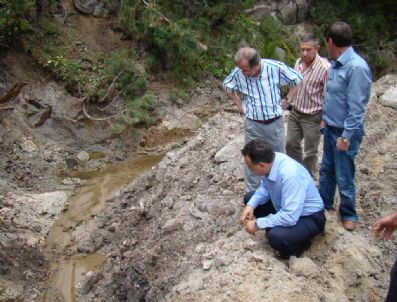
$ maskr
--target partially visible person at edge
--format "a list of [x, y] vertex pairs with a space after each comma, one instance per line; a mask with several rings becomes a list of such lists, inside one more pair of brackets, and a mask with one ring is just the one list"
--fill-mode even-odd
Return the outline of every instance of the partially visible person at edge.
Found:
[[312, 178], [307, 170], [301, 164], [284, 154], [272, 151], [271, 146], [262, 140], [256, 138], [244, 146], [242, 152], [246, 165], [257, 175], [261, 177], [260, 187], [255, 191], [246, 193], [244, 197], [245, 207], [241, 215], [240, 220], [248, 233], [253, 234], [259, 229], [265, 229], [267, 238], [271, 247], [278, 251], [278, 258], [287, 259], [292, 255], [299, 256], [310, 247], [311, 239], [324, 231], [326, 219], [324, 213], [324, 206], [318, 191]]
[[326, 92], [323, 106], [324, 138], [323, 155], [319, 178], [319, 190], [326, 209], [333, 209], [335, 191], [337, 185], [340, 196], [340, 203], [339, 210], [344, 228], [349, 231], [354, 231], [358, 217], [355, 207], [356, 191], [354, 182], [355, 172], [355, 158], [358, 152], [364, 133], [364, 122], [366, 106], [370, 95], [372, 79], [371, 71], [364, 59], [356, 53], [352, 47], [352, 31], [349, 25], [343, 22], [335, 22], [325, 32], [325, 40], [328, 53], [334, 59], [328, 75]]
[[[317, 179], [318, 149], [321, 136], [320, 127], [322, 116], [322, 108], [325, 86], [330, 65], [327, 59], [319, 56], [318, 52], [320, 47], [320, 39], [312, 34], [304, 34], [300, 40], [300, 56], [297, 60], [294, 68], [303, 75], [304, 79], [297, 87], [292, 89], [288, 92], [287, 97], [282, 99], [282, 108], [291, 110], [288, 116], [286, 147], [286, 154], [301, 163], [306, 167], [313, 178]], [[302, 151], [302, 139], [304, 148]]]
[[[384, 217], [377, 222], [374, 226], [375, 235], [380, 239], [390, 239], [392, 234], [397, 227], [397, 210], [395, 212], [389, 215]], [[386, 297], [385, 302], [397, 302], [397, 257], [391, 271], [389, 289]]]
[[[245, 144], [253, 139], [260, 138], [270, 144], [275, 151], [281, 152], [285, 152], [284, 141], [284, 124], [282, 116], [282, 109], [280, 104], [281, 98], [280, 86], [285, 85], [292, 87], [296, 86], [303, 78], [298, 72], [281, 62], [269, 59], [261, 59], [258, 52], [253, 48], [245, 47], [239, 49], [235, 56], [235, 61], [237, 66], [224, 81], [224, 86], [229, 96], [234, 102], [241, 113], [245, 115], [244, 125], [245, 135]], [[256, 176], [245, 165], [244, 172], [246, 191], [254, 191], [259, 185], [260, 179]]]

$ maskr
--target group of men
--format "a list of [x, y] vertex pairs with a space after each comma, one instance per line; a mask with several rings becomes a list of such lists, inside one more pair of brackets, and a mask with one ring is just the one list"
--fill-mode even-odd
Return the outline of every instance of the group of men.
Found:
[[[324, 34], [325, 42], [328, 53], [332, 59], [332, 63], [319, 55], [320, 40], [312, 34], [302, 35], [300, 42], [300, 57], [296, 62], [294, 69], [281, 62], [270, 59], [261, 59], [257, 50], [249, 47], [240, 48], [235, 55], [236, 67], [224, 81], [224, 88], [239, 110], [244, 116], [245, 145], [242, 151], [245, 164], [244, 172], [246, 192], [244, 199], [245, 206], [240, 219], [248, 233], [253, 234], [259, 229], [264, 229], [270, 245], [277, 251], [280, 258], [287, 259], [292, 255], [299, 256], [310, 246], [311, 239], [324, 231], [326, 219], [323, 210], [333, 210], [336, 186], [340, 195], [339, 211], [343, 227], [350, 232], [355, 229], [358, 218], [355, 207], [355, 160], [364, 132], [365, 109], [369, 99], [372, 80], [371, 70], [366, 62], [352, 47], [352, 31], [349, 25], [343, 22], [336, 22], [327, 28]], [[314, 183], [317, 178], [318, 148], [323, 133], [323, 154], [319, 176], [319, 189]], [[290, 110], [288, 117], [286, 143], [284, 133], [283, 110]], [[280, 86], [290, 86], [286, 96], [282, 99]], [[388, 230], [380, 221], [375, 227], [376, 231]], [[397, 298], [397, 292], [393, 296], [386, 302]], [[397, 274], [397, 263], [393, 274]], [[397, 282], [396, 275], [393, 282]]]

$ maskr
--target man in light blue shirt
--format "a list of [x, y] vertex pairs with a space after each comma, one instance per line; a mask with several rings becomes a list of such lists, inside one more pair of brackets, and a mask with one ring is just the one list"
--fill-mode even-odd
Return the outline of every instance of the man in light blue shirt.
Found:
[[[285, 152], [284, 141], [284, 124], [282, 116], [283, 112], [280, 103], [281, 97], [280, 86], [288, 86], [293, 87], [298, 85], [302, 81], [303, 77], [300, 73], [289, 67], [284, 63], [270, 59], [261, 59], [258, 51], [253, 48], [247, 47], [243, 47], [238, 50], [235, 56], [235, 61], [237, 66], [224, 81], [224, 87], [230, 97], [236, 105], [241, 114], [245, 115], [244, 125], [245, 135], [245, 143], [257, 138], [262, 139], [271, 145], [274, 151]], [[244, 172], [246, 191], [253, 191], [259, 186], [260, 180], [245, 165]]]
[[354, 182], [355, 168], [354, 161], [359, 149], [364, 133], [364, 126], [365, 110], [370, 94], [372, 79], [371, 71], [365, 60], [352, 49], [352, 32], [350, 26], [343, 22], [336, 22], [329, 27], [325, 33], [326, 46], [329, 54], [334, 59], [329, 72], [323, 108], [324, 133], [323, 156], [320, 172], [320, 194], [324, 202], [326, 209], [332, 209], [337, 185], [341, 200], [339, 208], [344, 228], [352, 232], [355, 228], [358, 218], [355, 208], [355, 186]]
[[322, 200], [312, 178], [306, 168], [285, 154], [273, 151], [269, 144], [259, 139], [255, 139], [244, 146], [242, 153], [246, 164], [252, 172], [261, 177], [261, 184], [255, 192], [246, 193], [244, 197], [245, 206], [240, 219], [248, 233], [253, 234], [259, 229], [267, 229], [267, 237], [271, 246], [278, 251], [281, 258], [287, 258], [291, 255], [299, 256], [302, 252], [310, 246], [311, 239], [324, 231], [325, 222], [324, 207]]

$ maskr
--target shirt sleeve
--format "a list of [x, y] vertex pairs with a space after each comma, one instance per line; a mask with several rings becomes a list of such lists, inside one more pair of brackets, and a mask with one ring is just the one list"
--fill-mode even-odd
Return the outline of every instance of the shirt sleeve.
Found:
[[344, 122], [344, 130], [341, 136], [349, 140], [350, 140], [353, 135], [355, 130], [359, 128], [362, 123], [363, 117], [365, 111], [365, 107], [369, 98], [372, 80], [371, 79], [371, 72], [368, 67], [360, 66], [355, 66], [351, 71], [349, 77], [349, 82], [347, 86], [346, 93], [347, 98], [348, 114]]
[[309, 183], [309, 181], [301, 175], [291, 175], [282, 181], [282, 194], [281, 209], [277, 213], [269, 215], [265, 217], [257, 219], [257, 225], [259, 229], [270, 228], [280, 226], [292, 226], [296, 224], [302, 213], [303, 209], [304, 202], [306, 197], [306, 193]]
[[297, 71], [292, 68], [288, 67], [288, 66], [284, 64], [280, 66], [280, 84], [283, 85], [287, 85], [291, 87], [297, 86], [303, 79], [303, 76]]
[[255, 209], [257, 207], [266, 203], [270, 200], [270, 196], [267, 190], [263, 181], [262, 179], [260, 185], [258, 188], [247, 204], [253, 208]]
[[237, 67], [229, 74], [231, 75], [227, 76], [223, 83], [223, 86], [226, 91], [231, 92], [238, 91], [238, 78], [237, 71], [238, 73], [238, 69]]

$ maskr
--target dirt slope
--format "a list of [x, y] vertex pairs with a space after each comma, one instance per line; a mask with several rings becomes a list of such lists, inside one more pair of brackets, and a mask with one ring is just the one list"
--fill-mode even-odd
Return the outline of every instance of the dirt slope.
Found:
[[381, 301], [387, 289], [389, 271], [396, 249], [395, 242], [378, 242], [372, 237], [371, 226], [378, 217], [389, 212], [396, 207], [395, 165], [396, 127], [397, 113], [392, 109], [384, 107], [377, 101], [385, 88], [396, 84], [396, 76], [391, 76], [374, 84], [373, 93], [367, 112], [367, 135], [364, 140], [358, 160], [357, 178], [358, 186], [358, 203], [361, 219], [358, 229], [354, 233], [345, 232], [334, 213], [327, 213], [328, 221], [325, 233], [316, 239], [311, 249], [301, 258], [284, 261], [276, 260], [262, 233], [252, 237], [242, 231], [238, 221], [241, 209], [241, 197], [243, 193], [243, 184], [237, 170], [241, 168], [240, 156], [232, 156], [221, 164], [215, 160], [217, 152], [233, 141], [241, 141], [242, 121], [240, 117], [223, 112], [212, 118], [186, 146], [168, 153], [161, 163], [148, 174], [130, 185], [120, 197], [112, 200], [108, 209], [99, 217], [79, 227], [80, 237], [78, 249], [83, 252], [101, 252], [109, 257], [100, 272], [88, 274], [80, 289], [80, 301], [208, 301]]

